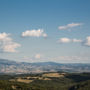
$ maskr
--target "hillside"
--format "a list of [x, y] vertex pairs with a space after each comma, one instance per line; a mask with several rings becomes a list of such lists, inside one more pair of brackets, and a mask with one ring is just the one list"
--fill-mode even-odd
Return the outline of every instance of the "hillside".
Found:
[[[80, 74], [75, 73], [55, 73], [57, 72], [53, 73], [53, 72], [51, 73], [35, 74], [30, 74], [14, 75], [0, 75], [0, 90], [89, 90], [90, 88], [90, 73], [78, 73]], [[63, 77], [60, 76], [63, 75]], [[57, 76], [55, 75], [57, 74]], [[28, 82], [29, 81], [31, 82]]]

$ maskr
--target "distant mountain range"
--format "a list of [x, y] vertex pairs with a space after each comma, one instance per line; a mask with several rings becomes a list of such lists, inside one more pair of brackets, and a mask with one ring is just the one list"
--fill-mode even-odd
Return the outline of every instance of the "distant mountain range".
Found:
[[78, 72], [76, 73], [81, 72], [90, 72], [90, 64], [84, 64], [76, 63], [72, 64], [74, 63], [70, 64], [72, 63], [68, 64], [63, 64], [52, 62], [43, 62], [33, 63], [19, 62], [13, 61], [2, 59], [0, 59], [0, 74], [22, 74], [31, 73], [35, 73], [50, 72], [55, 72], [59, 71], [60, 72], [76, 72], [74, 73]]

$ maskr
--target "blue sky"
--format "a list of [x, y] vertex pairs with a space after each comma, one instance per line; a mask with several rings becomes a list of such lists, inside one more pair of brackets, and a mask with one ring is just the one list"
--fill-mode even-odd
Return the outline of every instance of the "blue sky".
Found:
[[0, 58], [2, 58], [19, 61], [32, 62], [43, 62], [52, 61], [62, 63], [90, 63], [90, 0], [42, 0], [0, 0]]

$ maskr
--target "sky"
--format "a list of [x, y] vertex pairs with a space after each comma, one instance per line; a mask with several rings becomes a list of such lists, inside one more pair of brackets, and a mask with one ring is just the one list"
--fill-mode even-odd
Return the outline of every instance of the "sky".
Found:
[[52, 62], [65, 63], [90, 63], [90, 0], [0, 0], [0, 58], [18, 61], [21, 62], [48, 62], [48, 61]]

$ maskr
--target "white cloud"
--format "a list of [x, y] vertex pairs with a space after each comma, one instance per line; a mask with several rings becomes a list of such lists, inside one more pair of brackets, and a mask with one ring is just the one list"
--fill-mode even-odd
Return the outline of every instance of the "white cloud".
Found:
[[35, 57], [37, 59], [39, 59], [43, 56], [40, 54], [36, 54]]
[[57, 41], [60, 43], [68, 43], [72, 41], [68, 38], [64, 37], [65, 38], [61, 38]]
[[82, 40], [78, 39], [72, 39], [64, 37], [65, 38], [61, 38], [57, 41], [60, 43], [68, 43], [73, 42], [71, 43], [76, 42], [82, 42]]
[[10, 36], [10, 34], [3, 32], [4, 33], [0, 33], [0, 50], [3, 52], [17, 52], [16, 49], [17, 48], [21, 46], [21, 45], [15, 42], [13, 42], [13, 40]]
[[72, 42], [78, 42], [78, 43], [83, 41], [80, 39], [72, 39]]
[[89, 46], [90, 48], [90, 36], [86, 37], [86, 38], [83, 42], [83, 43], [85, 46]]
[[36, 30], [28, 30], [24, 32], [22, 32], [22, 37], [42, 37], [40, 36], [44, 37], [47, 37], [47, 35], [44, 31], [43, 29], [40, 29]]
[[68, 24], [63, 26], [59, 26], [59, 30], [65, 30], [70, 29], [74, 27], [81, 26], [83, 24], [81, 23], [70, 23], [72, 24]]

